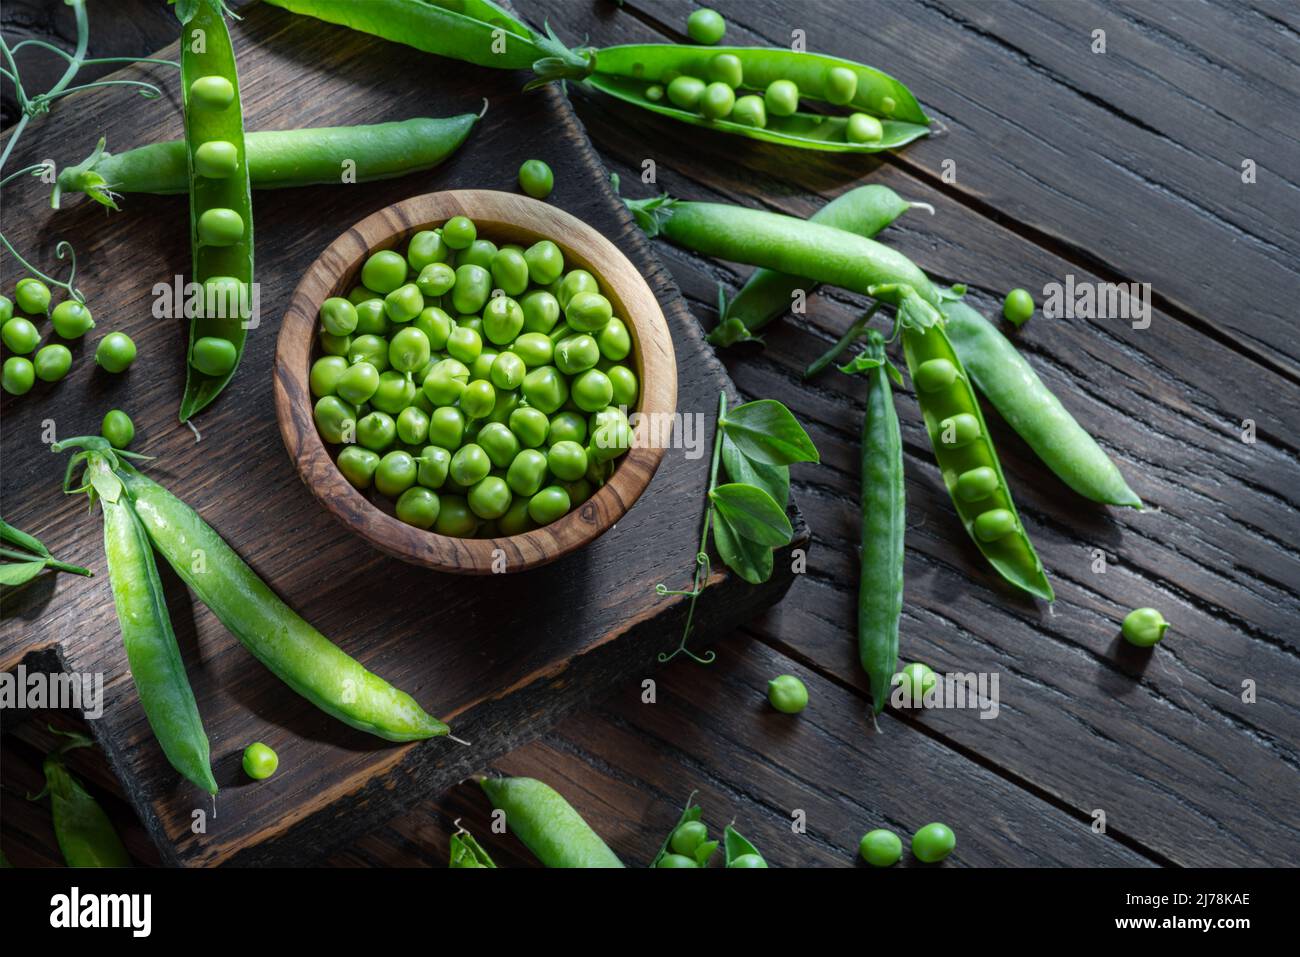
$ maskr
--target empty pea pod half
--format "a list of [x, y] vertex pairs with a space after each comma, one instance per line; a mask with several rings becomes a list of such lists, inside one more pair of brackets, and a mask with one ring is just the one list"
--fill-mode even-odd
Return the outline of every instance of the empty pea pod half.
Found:
[[191, 320], [185, 392], [178, 417], [185, 422], [215, 399], [230, 380], [238, 364], [252, 315], [253, 247], [250, 182], [234, 53], [219, 2], [200, 0], [182, 26], [181, 65], [190, 200], [193, 279], [203, 290], [203, 302]]

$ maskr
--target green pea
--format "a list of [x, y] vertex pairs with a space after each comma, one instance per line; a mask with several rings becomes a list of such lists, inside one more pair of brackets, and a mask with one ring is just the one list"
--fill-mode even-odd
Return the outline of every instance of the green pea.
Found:
[[476, 239], [467, 249], [460, 252], [457, 257], [457, 265], [476, 265], [490, 272], [492, 263], [499, 250], [494, 242], [484, 239]]
[[972, 413], [960, 413], [943, 419], [938, 424], [939, 442], [948, 447], [953, 448], [963, 447], [979, 439], [981, 432], [979, 420]]
[[40, 335], [34, 324], [29, 320], [21, 316], [12, 318], [0, 330], [0, 339], [12, 352], [24, 355], [32, 353], [40, 342]]
[[599, 292], [599, 283], [591, 273], [583, 269], [574, 269], [566, 273], [560, 282], [558, 290], [553, 291], [562, 309], [567, 309], [568, 305], [573, 298], [580, 293], [589, 292], [595, 293]]
[[551, 240], [541, 240], [529, 247], [523, 254], [532, 283], [542, 286], [547, 286], [561, 277], [564, 270], [564, 256], [559, 247]]
[[451, 357], [459, 360], [464, 363], [472, 363], [482, 352], [482, 340], [479, 334], [470, 327], [459, 325], [451, 331], [447, 341], [446, 350]]
[[670, 869], [697, 869], [701, 866], [693, 858], [677, 853], [670, 853], [664, 855], [659, 861], [655, 868]]
[[793, 81], [786, 79], [779, 79], [771, 82], [764, 93], [764, 102], [767, 112], [774, 116], [782, 117], [792, 115], [798, 110], [799, 102], [799, 88]]
[[238, 359], [238, 352], [234, 343], [224, 337], [206, 336], [195, 341], [191, 357], [191, 365], [203, 374], [216, 377], [227, 375], [234, 369]]
[[613, 396], [612, 384], [604, 372], [594, 368], [581, 373], [571, 384], [571, 393], [573, 400], [583, 411], [596, 412], [608, 406]]
[[539, 410], [531, 407], [518, 407], [509, 416], [509, 427], [519, 440], [522, 446], [530, 449], [539, 447], [546, 441], [549, 429], [549, 421], [546, 415]]
[[596, 292], [579, 292], [571, 298], [565, 307], [565, 319], [573, 329], [583, 332], [594, 332], [604, 327], [612, 317], [612, 306], [606, 297]]
[[402, 286], [406, 280], [408, 265], [403, 256], [393, 250], [381, 250], [370, 255], [362, 267], [361, 277], [363, 285], [381, 295], [387, 295]]
[[396, 503], [395, 513], [399, 520], [422, 529], [429, 529], [433, 527], [439, 515], [440, 503], [438, 495], [424, 487], [417, 485], [408, 488], [402, 492]]
[[952, 830], [944, 824], [936, 822], [924, 826], [914, 834], [911, 845], [913, 854], [917, 859], [925, 863], [936, 863], [947, 857], [955, 847], [956, 839]]
[[737, 123], [762, 129], [767, 126], [767, 111], [762, 97], [756, 94], [748, 94], [737, 98], [730, 118]]
[[447, 479], [451, 457], [451, 453], [447, 449], [434, 445], [424, 446], [417, 460], [417, 480], [421, 485], [433, 489], [438, 489], [443, 486]]
[[233, 245], [241, 240], [245, 233], [245, 224], [239, 213], [232, 209], [220, 207], [205, 210], [199, 217], [197, 228], [198, 237], [203, 245], [222, 247]]
[[13, 301], [6, 296], [0, 294], [0, 328], [13, 317]]
[[708, 77], [711, 81], [723, 83], [734, 89], [742, 85], [743, 79], [743, 68], [741, 60], [735, 54], [725, 53], [719, 53], [710, 60], [708, 66]]
[[482, 315], [484, 332], [487, 338], [496, 345], [505, 346], [514, 341], [523, 328], [525, 319], [523, 310], [517, 301], [507, 296], [493, 296], [485, 308]]
[[529, 501], [527, 497], [515, 497], [505, 514], [500, 517], [497, 522], [499, 533], [504, 536], [511, 536], [525, 533], [533, 529], [535, 525], [528, 513]]
[[670, 837], [669, 847], [676, 854], [692, 858], [701, 844], [708, 840], [708, 829], [701, 821], [687, 821], [678, 826]]
[[586, 450], [577, 441], [561, 440], [551, 445], [547, 453], [548, 464], [555, 477], [563, 481], [572, 481], [583, 477], [587, 470], [588, 462]]
[[521, 392], [517, 389], [496, 389], [497, 396], [493, 409], [486, 419], [490, 422], [496, 422], [504, 425], [508, 423], [511, 414], [521, 404], [522, 398]]
[[346, 336], [351, 334], [357, 329], [358, 319], [356, 306], [346, 299], [338, 297], [330, 297], [323, 302], [319, 311], [319, 318], [322, 325], [327, 331], [336, 336]]
[[535, 159], [528, 159], [521, 165], [518, 174], [518, 182], [524, 193], [534, 198], [541, 199], [547, 198], [553, 190], [554, 182], [553, 172], [549, 166], [543, 161]]
[[732, 87], [722, 82], [713, 82], [707, 86], [700, 100], [699, 111], [706, 119], [722, 119], [730, 115], [734, 108], [736, 97]]
[[365, 448], [377, 452], [385, 451], [392, 446], [396, 438], [396, 424], [391, 415], [380, 411], [373, 411], [362, 417], [356, 424], [355, 431], [356, 442]]
[[456, 283], [456, 271], [448, 264], [444, 262], [436, 262], [422, 268], [416, 280], [416, 286], [424, 296], [431, 298], [439, 297], [450, 291]]
[[615, 365], [606, 370], [606, 374], [610, 381], [612, 389], [612, 404], [631, 408], [635, 406], [638, 397], [639, 387], [636, 375], [629, 367], [622, 365]]
[[412, 328], [419, 331], [424, 335], [430, 350], [436, 352], [444, 349], [453, 327], [453, 320], [446, 312], [435, 306], [427, 306], [412, 322]]
[[1169, 625], [1158, 610], [1149, 607], [1132, 610], [1125, 618], [1122, 624], [1122, 635], [1130, 643], [1139, 647], [1151, 647], [1161, 641]]
[[309, 383], [311, 394], [317, 398], [336, 393], [338, 382], [349, 369], [349, 364], [344, 356], [327, 356], [319, 357], [313, 364], [309, 374]]
[[481, 316], [473, 315], [459, 315], [454, 319], [457, 327], [471, 330], [478, 334], [481, 338], [483, 333]]
[[902, 842], [896, 834], [886, 829], [876, 829], [865, 834], [860, 840], [859, 853], [863, 860], [875, 867], [888, 867], [898, 862], [902, 853]]
[[470, 490], [467, 497], [470, 508], [478, 517], [487, 520], [495, 520], [505, 514], [512, 501], [512, 494], [505, 480], [497, 476], [490, 475], [477, 482]]
[[993, 542], [1015, 533], [1018, 527], [1014, 513], [1006, 509], [996, 508], [980, 513], [973, 522], [973, 530], [976, 537], [982, 542]]
[[5, 360], [0, 376], [0, 384], [6, 392], [15, 395], [22, 395], [30, 391], [34, 384], [35, 378], [35, 371], [32, 362], [25, 357], [17, 356], [12, 356]]
[[413, 401], [417, 389], [411, 378], [402, 373], [390, 370], [381, 373], [379, 386], [370, 401], [371, 405], [380, 411], [396, 416]]
[[518, 355], [510, 352], [498, 354], [492, 363], [488, 378], [497, 389], [510, 390], [519, 388], [522, 383], [527, 371], [525, 363]]
[[104, 415], [101, 426], [101, 435], [109, 442], [112, 447], [119, 449], [128, 449], [135, 436], [135, 426], [128, 414], [118, 409], [113, 409]]
[[477, 518], [470, 509], [467, 501], [463, 496], [444, 494], [440, 496], [440, 510], [434, 529], [439, 534], [454, 537], [467, 537], [472, 535], [477, 527]]
[[842, 106], [849, 104], [856, 97], [858, 82], [858, 77], [856, 72], [846, 67], [838, 66], [829, 69], [826, 76], [824, 95], [825, 100], [833, 105]]
[[491, 260], [490, 269], [493, 283], [510, 297], [518, 296], [527, 290], [530, 278], [529, 268], [523, 253], [513, 249], [507, 248], [497, 251]]
[[377, 300], [382, 303], [382, 297], [362, 285], [353, 288], [347, 296], [348, 300], [356, 306], [368, 301]]
[[192, 83], [189, 90], [190, 102], [204, 109], [216, 111], [227, 109], [233, 102], [235, 95], [234, 87], [230, 80], [221, 76], [211, 75], [197, 78]]
[[666, 91], [669, 101], [680, 109], [694, 113], [698, 108], [705, 91], [706, 85], [704, 81], [696, 77], [683, 75], [675, 78], [668, 84]]
[[604, 358], [613, 361], [618, 361], [626, 358], [631, 351], [632, 346], [630, 333], [626, 325], [621, 319], [611, 318], [596, 334], [596, 340], [598, 344], [600, 353]]
[[452, 457], [449, 469], [450, 478], [467, 488], [472, 487], [488, 475], [492, 467], [492, 462], [482, 447], [475, 443], [469, 443], [457, 450]]
[[15, 300], [19, 308], [24, 312], [34, 315], [43, 315], [48, 311], [51, 300], [51, 293], [47, 285], [40, 280], [33, 277], [25, 277], [16, 283], [15, 294]]
[[419, 274], [432, 264], [445, 264], [451, 253], [440, 232], [433, 230], [421, 230], [414, 234], [408, 244], [406, 258], [411, 268]]
[[530, 370], [550, 364], [553, 360], [554, 344], [548, 336], [538, 332], [527, 332], [517, 338], [510, 347], [510, 351], [519, 356]]
[[66, 346], [59, 344], [46, 345], [37, 351], [32, 361], [35, 376], [45, 382], [57, 382], [64, 378], [71, 369], [72, 359], [72, 354]]
[[51, 314], [51, 323], [56, 333], [64, 339], [77, 339], [81, 337], [95, 325], [90, 310], [80, 303], [74, 300], [67, 300], [56, 305]]
[[786, 674], [770, 680], [768, 686], [768, 698], [773, 707], [782, 713], [793, 714], [801, 712], [807, 707], [809, 696], [805, 684], [795, 676]]
[[337, 379], [333, 392], [352, 405], [358, 406], [369, 401], [378, 389], [380, 382], [380, 372], [375, 366], [368, 362], [361, 361], [351, 365]]
[[561, 315], [559, 303], [555, 296], [544, 290], [532, 290], [523, 296], [520, 302], [524, 320], [522, 329], [526, 332], [548, 334], [553, 330]]
[[589, 498], [594, 493], [594, 487], [585, 477], [572, 482], [564, 482], [559, 484], [569, 499], [571, 508], [575, 508]]
[[471, 419], [485, 418], [491, 411], [495, 404], [495, 390], [490, 381], [481, 379], [471, 381], [466, 387], [460, 398], [460, 407], [467, 417]]
[[519, 441], [505, 424], [488, 422], [481, 427], [475, 441], [484, 449], [495, 468], [503, 469], [508, 467], [520, 450]]
[[452, 291], [452, 305], [459, 314], [477, 314], [484, 308], [491, 294], [492, 282], [490, 273], [481, 266], [473, 264], [463, 264], [456, 269], [456, 281]]
[[273, 775], [278, 768], [278, 757], [272, 749], [261, 742], [257, 742], [248, 746], [243, 752], [242, 765], [246, 774], [253, 780], [263, 780]]
[[413, 283], [406, 283], [386, 295], [384, 302], [385, 313], [392, 322], [400, 324], [412, 321], [424, 308], [424, 298], [417, 285]]
[[428, 441], [432, 444], [453, 452], [460, 448], [464, 440], [465, 424], [465, 415], [459, 408], [444, 406], [436, 409], [430, 418]]
[[747, 853], [738, 856], [725, 866], [729, 868], [754, 869], [766, 868], [767, 864], [761, 856], [755, 853]]
[[999, 488], [999, 482], [997, 474], [993, 468], [986, 466], [981, 466], [962, 473], [958, 476], [956, 483], [956, 491], [959, 498], [966, 502], [976, 502], [986, 498]]
[[1035, 305], [1032, 295], [1026, 290], [1022, 288], [1016, 288], [1007, 293], [1003, 306], [1003, 316], [1018, 327], [1032, 317], [1035, 309]]
[[585, 442], [587, 435], [587, 423], [581, 415], [573, 411], [562, 411], [553, 415], [550, 420], [547, 437], [548, 446], [557, 442], [566, 441], [581, 444]]
[[355, 343], [351, 336], [334, 336], [323, 328], [318, 331], [318, 339], [321, 349], [326, 355], [337, 356], [347, 356]]
[[849, 143], [867, 144], [879, 142], [883, 137], [883, 127], [879, 119], [868, 114], [858, 112], [849, 116], [846, 126], [846, 138]]
[[726, 30], [726, 23], [721, 14], [709, 8], [699, 8], [691, 13], [687, 19], [687, 34], [696, 43], [707, 45], [715, 45], [721, 40]]
[[96, 349], [95, 358], [96, 362], [109, 373], [120, 373], [126, 370], [136, 359], [136, 346], [126, 334], [119, 332], [113, 332], [101, 339]]
[[210, 140], [199, 145], [194, 152], [194, 166], [196, 174], [211, 179], [224, 179], [233, 176], [238, 169], [239, 163], [238, 150], [233, 143], [223, 140]]
[[430, 420], [429, 415], [415, 406], [409, 406], [399, 413], [396, 423], [397, 438], [402, 442], [409, 445], [415, 445], [423, 442], [427, 439]]
[[557, 484], [542, 489], [529, 499], [528, 513], [531, 519], [539, 525], [545, 525], [557, 520], [570, 510], [570, 501], [568, 492]]
[[568, 384], [554, 366], [540, 366], [527, 373], [521, 388], [523, 393], [529, 404], [549, 415], [555, 412], [567, 401], [569, 394]]
[[924, 695], [937, 684], [937, 676], [929, 666], [919, 662], [913, 662], [905, 666], [898, 675], [894, 676], [894, 683], [906, 688], [912, 707], [920, 707], [923, 701]]
[[374, 478], [375, 488], [382, 494], [395, 498], [415, 484], [417, 469], [414, 459], [409, 453], [403, 450], [393, 450], [383, 456], [376, 470]]
[[354, 437], [356, 427], [356, 411], [352, 406], [336, 396], [322, 396], [314, 405], [313, 416], [318, 429], [325, 441], [334, 444], [339, 444]]
[[353, 364], [360, 362], [367, 362], [374, 366], [381, 373], [389, 369], [388, 348], [387, 340], [377, 335], [369, 334], [355, 337], [346, 351], [348, 361]]
[[409, 327], [399, 331], [389, 342], [389, 361], [394, 370], [404, 373], [412, 373], [426, 365], [429, 361], [431, 356], [430, 342], [424, 332], [417, 328]]
[[443, 360], [434, 366], [423, 381], [422, 387], [424, 395], [436, 405], [451, 405], [458, 401], [469, 380], [469, 369], [456, 359]]
[[460, 250], [468, 248], [477, 238], [477, 233], [475, 225], [470, 219], [464, 216], [455, 216], [447, 221], [444, 225], [442, 231], [443, 240], [448, 247], [454, 250]]
[[382, 298], [375, 297], [356, 304], [357, 324], [354, 334], [385, 337], [391, 332], [391, 325], [384, 307], [384, 302]]
[[549, 466], [547, 456], [535, 449], [524, 449], [517, 454], [509, 465], [506, 476], [506, 482], [515, 494], [527, 498], [537, 493], [544, 483]]
[[652, 84], [645, 89], [644, 94], [645, 98], [652, 102], [659, 102], [663, 100], [665, 93], [664, 87], [659, 84]]
[[354, 487], [363, 490], [370, 487], [375, 472], [380, 462], [380, 457], [376, 452], [359, 445], [348, 445], [340, 451], [337, 460], [338, 469]]
[[585, 334], [567, 335], [554, 345], [554, 364], [565, 375], [575, 375], [594, 367], [599, 359], [600, 353], [596, 340], [592, 336]]

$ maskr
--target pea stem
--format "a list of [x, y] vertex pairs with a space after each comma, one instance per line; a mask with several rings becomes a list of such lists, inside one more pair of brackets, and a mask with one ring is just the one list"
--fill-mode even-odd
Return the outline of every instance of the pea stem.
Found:
[[691, 632], [697, 599], [707, 586], [710, 569], [710, 562], [707, 550], [714, 512], [712, 493], [717, 484], [723, 431], [722, 426], [727, 407], [725, 391], [720, 391], [716, 425], [706, 500], [707, 504], [702, 525], [700, 544], [696, 557], [696, 564], [691, 591], [669, 590], [661, 583], [656, 586], [656, 592], [660, 595], [686, 595], [689, 599], [688, 612], [681, 640], [677, 649], [668, 654], [660, 653], [657, 659], [663, 664], [683, 653], [698, 663], [707, 665], [716, 660], [716, 653], [710, 649], [703, 657], [686, 648]]
[[873, 317], [880, 307], [880, 302], [874, 302], [868, 311], [853, 323], [833, 346], [807, 367], [803, 377], [807, 380], [817, 375], [840, 356], [850, 345], [860, 337]]
[[86, 568], [61, 561], [50, 556], [35, 555], [11, 549], [0, 547], [0, 556], [18, 561], [43, 561], [47, 567], [61, 571], [73, 573], [85, 576], [91, 576], [92, 572]]

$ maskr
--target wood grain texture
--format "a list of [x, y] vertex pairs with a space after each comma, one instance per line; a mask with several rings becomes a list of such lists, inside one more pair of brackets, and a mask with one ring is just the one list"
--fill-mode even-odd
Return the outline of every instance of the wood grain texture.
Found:
[[[340, 523], [386, 553], [433, 570], [469, 574], [515, 573], [539, 567], [573, 552], [611, 529], [648, 487], [666, 451], [656, 424], [670, 422], [677, 409], [677, 371], [672, 339], [659, 305], [640, 273], [614, 245], [579, 219], [546, 203], [517, 194], [480, 190], [454, 190], [413, 197], [372, 214], [340, 235], [307, 270], [294, 292], [280, 327], [275, 366], [275, 403], [284, 443], [304, 482]], [[480, 237], [527, 246], [544, 239], [555, 240], [565, 254], [566, 268], [583, 268], [597, 277], [617, 316], [626, 320], [633, 343], [632, 361], [640, 387], [630, 451], [618, 459], [612, 477], [589, 499], [552, 524], [520, 535], [488, 539], [453, 538], [418, 529], [397, 519], [384, 496], [363, 494], [344, 478], [316, 429], [308, 377], [312, 361], [320, 355], [316, 335], [319, 306], [330, 296], [343, 296], [360, 283], [359, 273], [367, 257], [380, 249], [403, 248], [411, 235], [461, 214], [474, 220]]]
[[[345, 532], [306, 490], [284, 450], [272, 408], [275, 321], [251, 330], [239, 373], [221, 398], [197, 419], [202, 441], [175, 420], [184, 377], [186, 324], [152, 316], [156, 287], [188, 272], [189, 247], [183, 197], [130, 196], [116, 215], [84, 202], [54, 214], [36, 180], [6, 189], [6, 235], [50, 269], [59, 237], [77, 241], [80, 284], [88, 296], [98, 327], [74, 346], [74, 370], [66, 381], [2, 400], [0, 514], [37, 535], [58, 554], [94, 568], [94, 579], [47, 576], [1, 597], [0, 667], [11, 668], [34, 648], [53, 649], [65, 670], [105, 674], [105, 717], [91, 728], [166, 862], [184, 864], [307, 862], [539, 733], [559, 715], [648, 667], [656, 653], [674, 648], [685, 610], [683, 599], [655, 595], [657, 581], [678, 588], [691, 574], [707, 477], [707, 443], [719, 391], [732, 389], [669, 280], [604, 182], [604, 171], [557, 89], [520, 97], [520, 76], [453, 65], [349, 31], [258, 5], [233, 27], [249, 129], [342, 124], [478, 111], [487, 97], [489, 111], [460, 152], [437, 169], [378, 183], [255, 193], [262, 316], [279, 317], [307, 267], [345, 226], [409, 196], [455, 187], [511, 190], [523, 159], [544, 158], [557, 173], [552, 203], [590, 224], [627, 254], [662, 305], [679, 362], [679, 407], [699, 444], [673, 447], [638, 504], [600, 539], [549, 566], [516, 576], [450, 577], [388, 558]], [[442, 740], [395, 748], [344, 727], [289, 691], [255, 661], [166, 567], [161, 570], [175, 630], [213, 749], [218, 808], [179, 781], [153, 740], [127, 671], [104, 569], [99, 521], [58, 489], [64, 463], [48, 451], [49, 426], [58, 437], [93, 432], [111, 407], [125, 408], [137, 424], [136, 450], [153, 456], [148, 473], [193, 506], [289, 604], [353, 656], [449, 721], [470, 749]], [[114, 150], [181, 135], [175, 76], [155, 67], [147, 71], [167, 92], [162, 101], [144, 102], [120, 87], [70, 97], [28, 131], [12, 162], [78, 162], [103, 134]], [[757, 589], [721, 573], [700, 603], [702, 637], [728, 630], [780, 596], [793, 577], [787, 551], [771, 581]], [[125, 330], [139, 346], [137, 363], [121, 377], [95, 371], [90, 358], [100, 335]], [[242, 777], [238, 755], [257, 739], [278, 750], [282, 770], [268, 783], [253, 787]], [[14, 285], [14, 265], [0, 260], [0, 286]], [[190, 828], [197, 811], [207, 815], [206, 834]], [[798, 548], [806, 545], [806, 530], [795, 515]]]

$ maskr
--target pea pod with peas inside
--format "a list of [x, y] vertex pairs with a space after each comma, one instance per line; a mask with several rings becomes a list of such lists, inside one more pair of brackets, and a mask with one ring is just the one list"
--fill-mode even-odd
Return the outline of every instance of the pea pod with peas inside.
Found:
[[620, 868], [625, 866], [565, 798], [541, 781], [529, 778], [481, 778], [479, 783], [495, 808], [504, 812], [507, 827], [547, 868]]
[[55, 834], [64, 862], [71, 867], [130, 867], [132, 862], [111, 821], [95, 799], [68, 770], [64, 758], [65, 753], [76, 748], [92, 746], [93, 742], [86, 735], [56, 731], [70, 739], [42, 762], [46, 786], [33, 800], [49, 794]]
[[190, 191], [193, 281], [205, 289], [205, 305], [191, 321], [185, 391], [178, 416], [185, 422], [215, 399], [230, 380], [238, 364], [246, 336], [253, 278], [253, 242], [250, 179], [235, 59], [221, 4], [215, 0], [198, 0], [181, 30], [181, 73], [185, 122], [185, 142]]

